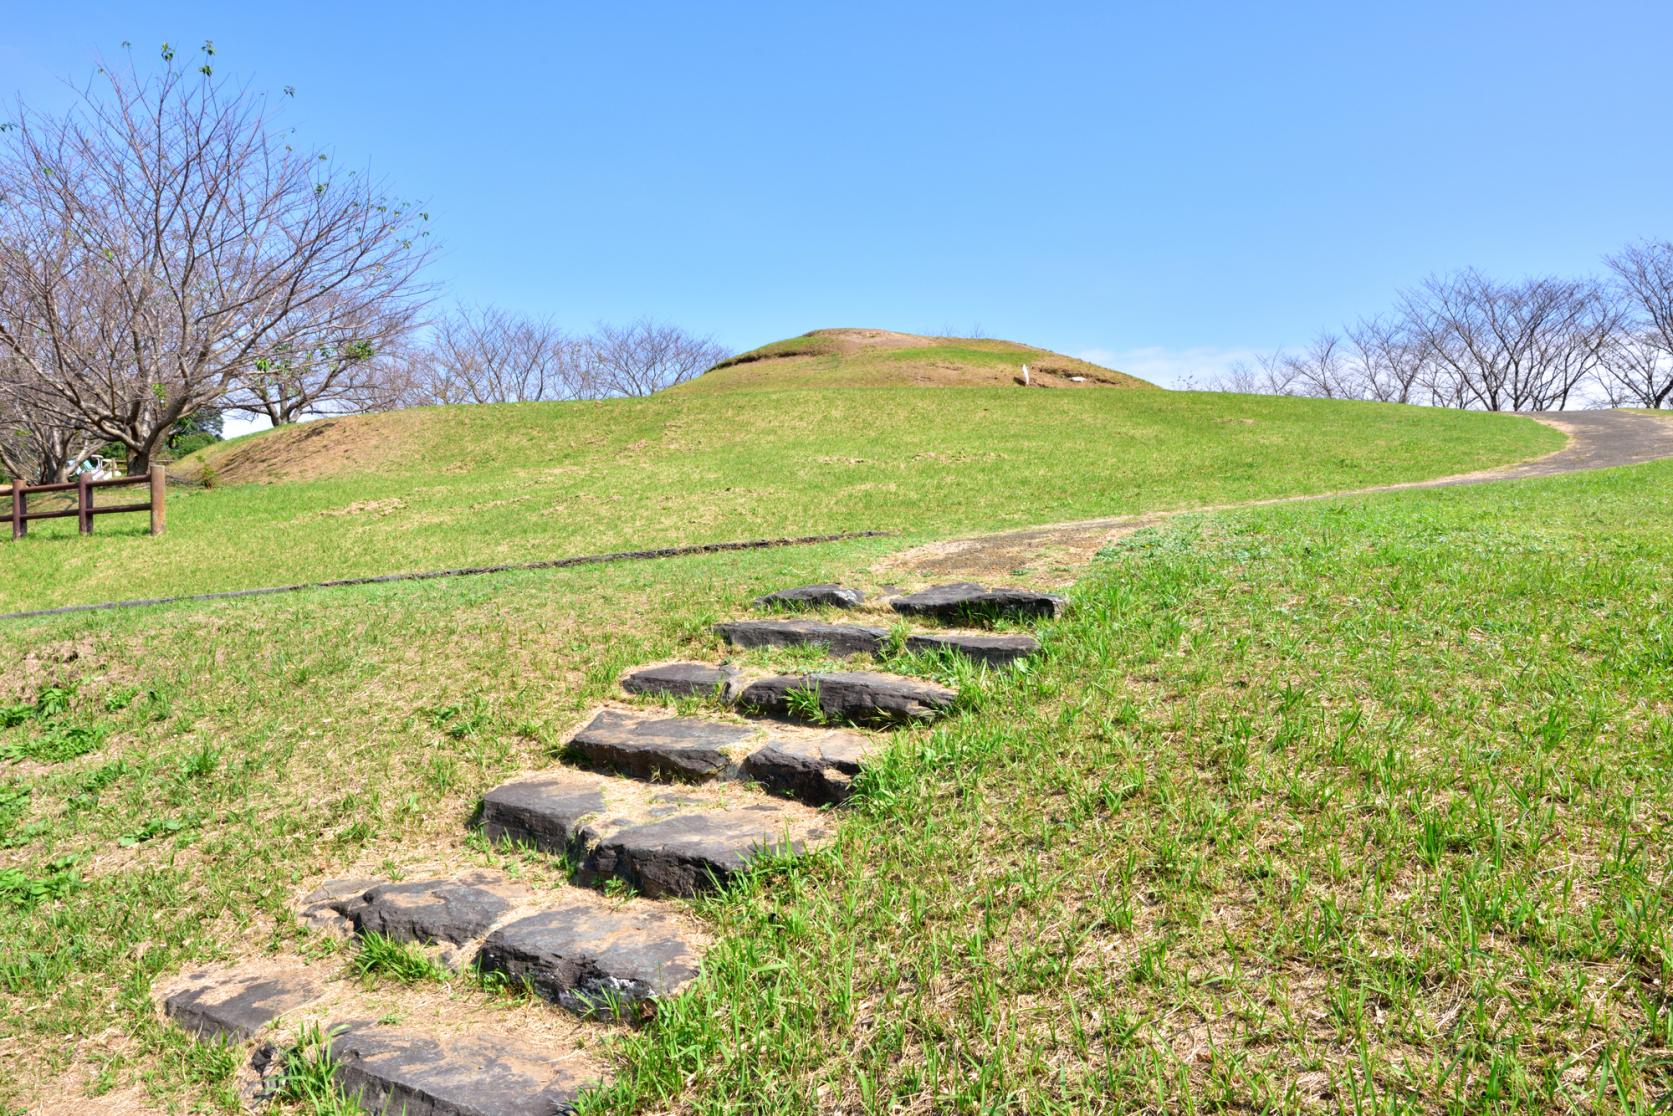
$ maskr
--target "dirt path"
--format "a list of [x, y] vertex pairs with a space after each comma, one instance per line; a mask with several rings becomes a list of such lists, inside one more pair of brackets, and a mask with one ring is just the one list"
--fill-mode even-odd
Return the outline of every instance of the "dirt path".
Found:
[[1527, 416], [1563, 432], [1570, 440], [1563, 449], [1525, 462], [1466, 474], [1361, 489], [1054, 524], [930, 544], [888, 556], [872, 572], [883, 581], [915, 581], [953, 577], [982, 581], [1022, 580], [1056, 586], [1070, 584], [1095, 553], [1110, 542], [1184, 512], [1217, 511], [1409, 489], [1436, 488], [1555, 475], [1637, 464], [1673, 457], [1673, 419], [1619, 411], [1582, 411]]

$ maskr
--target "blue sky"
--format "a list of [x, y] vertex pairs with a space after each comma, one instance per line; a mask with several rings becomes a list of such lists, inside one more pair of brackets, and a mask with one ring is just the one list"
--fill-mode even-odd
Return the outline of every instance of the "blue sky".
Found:
[[1667, 143], [1667, 44], [1673, 41], [1673, 3], [1101, 4], [117, 4], [0, 0], [0, 90], [49, 108], [126, 39], [148, 59], [163, 40], [188, 47], [213, 38], [219, 70], [268, 91], [295, 86], [284, 116], [305, 137], [373, 170], [428, 206], [444, 249], [433, 275], [457, 298], [550, 315], [572, 328], [648, 314], [708, 333], [739, 350], [821, 326], [875, 326], [921, 332], [970, 329], [1080, 354], [1168, 382], [1385, 307], [1399, 286], [1468, 264], [1509, 275], [1596, 270], [1598, 256], [1630, 238], [1673, 235], [1673, 144]]

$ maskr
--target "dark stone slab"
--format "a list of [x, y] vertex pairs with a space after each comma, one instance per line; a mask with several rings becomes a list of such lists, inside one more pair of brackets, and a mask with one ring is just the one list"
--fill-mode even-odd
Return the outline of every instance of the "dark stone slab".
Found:
[[1038, 650], [1040, 644], [1034, 637], [1022, 634], [988, 635], [949, 633], [912, 635], [907, 638], [905, 646], [908, 651], [919, 653], [946, 649], [959, 653], [971, 659], [997, 667], [1006, 666]]
[[819, 584], [779, 590], [757, 598], [754, 603], [759, 607], [788, 607], [820, 605], [843, 608], [855, 608], [864, 603], [865, 596], [862, 591], [833, 584]]
[[372, 888], [386, 881], [376, 878], [357, 878], [329, 879], [305, 896], [301, 901], [299, 919], [318, 930], [345, 937], [353, 934], [353, 922], [343, 913], [346, 905], [355, 905]]
[[953, 705], [958, 695], [949, 688], [921, 680], [872, 672], [826, 672], [801, 675], [776, 676], [758, 681], [746, 688], [739, 700], [743, 707], [778, 716], [797, 717], [789, 698], [791, 691], [815, 691], [824, 716], [833, 721], [867, 724], [891, 724], [932, 719]]
[[890, 600], [890, 607], [904, 615], [925, 616], [946, 621], [973, 620], [1054, 618], [1061, 614], [1067, 603], [1061, 596], [1015, 588], [987, 588], [975, 583], [964, 582], [934, 587]]
[[526, 844], [545, 852], [579, 857], [584, 843], [586, 820], [602, 813], [606, 807], [600, 777], [577, 772], [557, 772], [550, 776], [505, 784], [488, 792], [484, 799], [482, 822], [484, 834], [495, 843]]
[[488, 932], [489, 928], [529, 894], [526, 888], [509, 882], [497, 874], [483, 872], [448, 879], [379, 884], [358, 899], [344, 901], [343, 913], [351, 920], [357, 934], [376, 933], [401, 942], [466, 944]]
[[811, 842], [829, 835], [822, 824], [809, 824], [804, 807], [772, 800], [746, 808], [681, 813], [664, 819], [627, 826], [605, 837], [590, 853], [577, 875], [578, 882], [596, 884], [610, 878], [622, 879], [647, 897], [692, 896], [722, 885], [765, 851], [802, 854]]
[[880, 650], [888, 634], [885, 629], [855, 625], [830, 624], [806, 620], [762, 620], [729, 622], [716, 625], [714, 631], [735, 646], [746, 648], [807, 645], [824, 647], [830, 654], [841, 657], [856, 654], [874, 655]]
[[225, 1038], [239, 1042], [246, 1041], [283, 1014], [309, 1004], [323, 995], [323, 988], [304, 973], [279, 969], [267, 971], [229, 971], [201, 970], [187, 974], [188, 985], [164, 998], [163, 1012], [186, 1032], [201, 1038]]
[[739, 746], [754, 734], [753, 728], [723, 724], [692, 717], [649, 717], [606, 709], [572, 738], [569, 745], [591, 762], [642, 779], [664, 776], [695, 783], [729, 776], [736, 770], [736, 761], [727, 749]]
[[849, 732], [829, 731], [795, 736], [775, 736], [743, 761], [741, 773], [768, 788], [812, 805], [826, 805], [846, 799], [866, 757], [874, 748], [873, 742], [865, 736]]
[[622, 687], [629, 693], [656, 696], [718, 698], [725, 703], [735, 699], [740, 672], [734, 668], [697, 663], [677, 663], [636, 671], [622, 680]]
[[680, 921], [653, 910], [612, 908], [593, 898], [519, 919], [490, 933], [476, 958], [483, 970], [503, 973], [515, 982], [527, 983], [538, 995], [579, 1014], [633, 1019], [647, 1014], [652, 1001], [674, 994], [697, 975], [702, 947]]
[[577, 1095], [597, 1080], [595, 1074], [507, 1036], [479, 1034], [438, 1037], [357, 1020], [332, 1036], [331, 1045], [338, 1084], [368, 1112], [384, 1116], [540, 1116], [572, 1112]]

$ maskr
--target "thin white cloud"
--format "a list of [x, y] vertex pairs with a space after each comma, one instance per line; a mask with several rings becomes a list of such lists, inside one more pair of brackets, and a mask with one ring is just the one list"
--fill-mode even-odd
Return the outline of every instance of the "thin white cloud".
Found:
[[1237, 363], [1252, 363], [1259, 354], [1257, 350], [1248, 348], [1220, 348], [1208, 346], [1173, 349], [1160, 346], [1143, 346], [1123, 349], [1095, 348], [1075, 353], [1079, 358], [1133, 375], [1164, 387], [1176, 388], [1191, 384], [1200, 388], [1220, 379]]

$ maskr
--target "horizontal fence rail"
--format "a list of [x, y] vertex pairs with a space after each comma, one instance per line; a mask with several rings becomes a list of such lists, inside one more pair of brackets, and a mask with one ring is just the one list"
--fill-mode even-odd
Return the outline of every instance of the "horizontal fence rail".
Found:
[[[75, 481], [30, 485], [14, 477], [10, 490], [10, 518], [13, 540], [24, 539], [31, 521], [76, 517], [81, 535], [93, 534], [95, 516], [139, 512], [150, 512], [150, 535], [157, 536], [164, 532], [166, 521], [166, 472], [162, 466], [152, 466], [147, 475], [99, 479], [83, 473]], [[144, 502], [104, 505], [97, 504], [93, 495], [98, 489], [148, 486], [148, 499]], [[74, 507], [30, 512], [27, 504], [30, 496], [75, 492], [78, 500]]]

